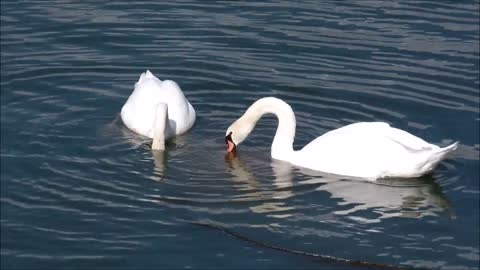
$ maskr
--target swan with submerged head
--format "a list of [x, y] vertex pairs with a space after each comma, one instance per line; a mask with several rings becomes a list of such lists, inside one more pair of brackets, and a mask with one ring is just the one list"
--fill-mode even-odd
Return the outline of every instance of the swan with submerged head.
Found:
[[153, 139], [152, 146], [153, 150], [165, 150], [165, 140], [184, 133], [192, 127], [196, 118], [195, 110], [185, 97], [181, 89], [177, 83], [171, 80], [160, 80], [148, 70], [142, 74], [136, 84], [134, 90], [121, 110], [121, 118], [124, 124], [131, 130], [142, 135]]
[[437, 164], [451, 152], [457, 148], [458, 141], [444, 148], [429, 143], [405, 131], [391, 127], [387, 123], [379, 122], [361, 122], [348, 125], [328, 132], [317, 138], [298, 151], [293, 150], [296, 122], [293, 110], [286, 102], [274, 97], [265, 97], [254, 102], [241, 117], [234, 122], [227, 130], [225, 139], [228, 152], [235, 151], [238, 145], [244, 141], [253, 129], [260, 118], [265, 114], [275, 114], [278, 119], [278, 127], [271, 148], [271, 155], [274, 159], [286, 161], [294, 165], [318, 171], [340, 175], [367, 179], [372, 180], [389, 177], [411, 178], [423, 175], [433, 170]]

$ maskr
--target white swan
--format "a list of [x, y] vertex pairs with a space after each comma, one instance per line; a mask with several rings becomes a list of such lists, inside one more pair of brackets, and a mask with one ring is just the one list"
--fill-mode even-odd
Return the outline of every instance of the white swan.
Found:
[[122, 120], [127, 127], [135, 132], [150, 138], [153, 138], [152, 149], [157, 150], [165, 150], [164, 141], [169, 138], [184, 133], [192, 127], [196, 118], [195, 110], [185, 97], [178, 84], [170, 80], [161, 81], [148, 70], [142, 73], [137, 83], [134, 90], [121, 110], [121, 116]]
[[239, 144], [246, 139], [255, 126], [260, 117], [268, 113], [276, 114], [278, 121], [278, 127], [271, 148], [271, 154], [272, 158], [285, 161], [298, 166], [318, 171], [347, 176], [363, 178], [372, 180], [387, 177], [417, 177], [429, 172], [450, 152], [456, 149], [458, 142], [444, 148], [440, 148], [402, 130], [390, 127], [388, 123], [378, 122], [363, 122], [351, 124], [335, 130], [328, 132], [312, 141], [300, 150], [294, 151], [293, 145], [296, 123], [294, 112], [288, 104], [278, 98], [268, 97], [258, 100], [249, 107], [246, 112], [227, 129], [226, 136], [227, 152], [234, 151]]

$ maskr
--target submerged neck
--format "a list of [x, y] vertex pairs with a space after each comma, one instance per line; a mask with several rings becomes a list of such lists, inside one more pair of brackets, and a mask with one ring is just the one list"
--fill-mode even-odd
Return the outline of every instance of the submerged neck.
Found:
[[278, 127], [271, 148], [271, 154], [273, 158], [281, 160], [288, 160], [293, 152], [293, 145], [296, 125], [296, 121], [294, 113], [291, 107], [285, 102], [277, 98], [271, 97], [267, 97], [258, 100], [253, 104], [250, 107], [245, 113], [243, 117], [254, 123], [265, 114], [269, 114], [270, 113], [276, 115], [278, 119]]
[[162, 103], [158, 104], [157, 103], [156, 109], [153, 130], [153, 136], [154, 134], [152, 145], [152, 150], [161, 150], [161, 151], [165, 150], [165, 133], [167, 125], [168, 117], [168, 108], [166, 104]]

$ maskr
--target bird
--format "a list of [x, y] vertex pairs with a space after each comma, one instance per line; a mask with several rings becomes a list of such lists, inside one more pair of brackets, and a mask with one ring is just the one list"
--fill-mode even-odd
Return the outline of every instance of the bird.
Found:
[[178, 84], [172, 80], [160, 80], [148, 70], [140, 75], [136, 83], [133, 91], [121, 109], [121, 118], [126, 127], [135, 132], [152, 139], [152, 150], [165, 150], [165, 140], [184, 133], [190, 129], [194, 124], [196, 119], [196, 114], [193, 107], [186, 98]]
[[271, 155], [273, 159], [285, 161], [297, 166], [317, 171], [339, 175], [372, 180], [391, 177], [398, 178], [410, 178], [419, 177], [430, 172], [458, 146], [458, 141], [443, 148], [427, 142], [403, 130], [395, 128], [384, 122], [357, 122], [325, 133], [312, 141], [299, 150], [294, 150], [293, 145], [296, 129], [296, 119], [292, 108], [283, 100], [273, 97], [264, 97], [253, 103], [240, 118], [235, 121], [227, 128], [225, 140], [227, 147], [227, 152], [237, 151], [237, 147], [247, 138], [254, 128], [258, 120], [265, 114], [275, 114], [278, 119], [278, 127], [271, 146]]

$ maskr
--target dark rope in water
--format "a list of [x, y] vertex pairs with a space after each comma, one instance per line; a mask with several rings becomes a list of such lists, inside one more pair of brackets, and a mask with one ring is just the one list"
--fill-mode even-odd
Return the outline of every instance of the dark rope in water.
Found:
[[358, 260], [352, 260], [325, 255], [294, 250], [289, 249], [251, 239], [238, 233], [223, 227], [216, 225], [208, 223], [198, 222], [188, 222], [194, 225], [205, 227], [212, 229], [218, 230], [224, 233], [233, 237], [244, 241], [260, 247], [271, 249], [287, 253], [294, 254], [307, 257], [316, 259], [326, 263], [338, 264], [342, 264], [357, 267], [365, 267], [381, 269], [401, 270], [410, 269], [426, 269], [424, 268], [405, 267], [392, 265], [377, 263], [372, 263], [364, 261]]

